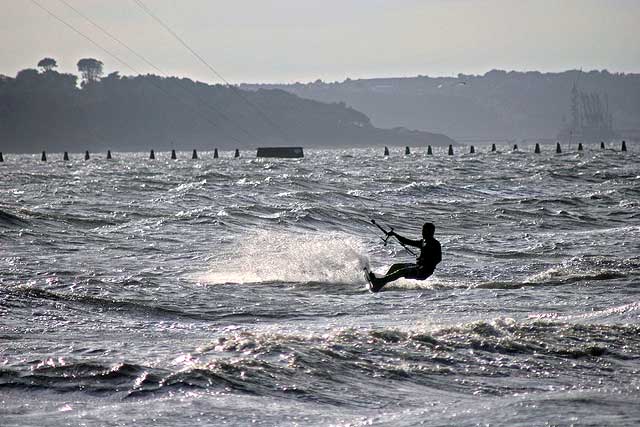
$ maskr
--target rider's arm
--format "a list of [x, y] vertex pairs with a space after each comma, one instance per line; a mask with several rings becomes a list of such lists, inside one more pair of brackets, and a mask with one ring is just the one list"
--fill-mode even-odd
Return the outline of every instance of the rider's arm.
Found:
[[402, 244], [420, 248], [422, 247], [422, 240], [415, 240], [409, 239], [396, 233], [392, 230], [389, 234], [397, 238]]

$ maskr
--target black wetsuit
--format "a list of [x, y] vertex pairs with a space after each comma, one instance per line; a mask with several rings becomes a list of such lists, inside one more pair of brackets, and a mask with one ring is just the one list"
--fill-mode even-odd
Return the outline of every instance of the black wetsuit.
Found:
[[438, 240], [433, 237], [427, 239], [413, 240], [407, 239], [401, 236], [396, 237], [405, 244], [421, 248], [421, 252], [416, 261], [417, 271], [420, 280], [423, 280], [432, 275], [438, 263], [440, 263], [442, 259], [441, 246]]
[[433, 274], [436, 266], [442, 261], [441, 247], [440, 243], [433, 237], [426, 239], [412, 240], [394, 233], [395, 237], [404, 245], [416, 247], [422, 249], [415, 263], [400, 263], [392, 265], [387, 272], [385, 276], [378, 278], [372, 275], [373, 292], [377, 292], [386, 284], [402, 277], [411, 279], [424, 280]]

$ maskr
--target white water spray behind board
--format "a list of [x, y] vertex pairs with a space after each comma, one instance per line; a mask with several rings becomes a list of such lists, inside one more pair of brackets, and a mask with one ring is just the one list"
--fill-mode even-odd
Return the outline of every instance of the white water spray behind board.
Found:
[[275, 231], [260, 231], [238, 240], [236, 244], [219, 259], [213, 262], [209, 272], [199, 277], [199, 281], [210, 284], [235, 283], [288, 282], [317, 282], [350, 284], [355, 286], [362, 285], [362, 269], [370, 264], [363, 243], [354, 237], [346, 234], [337, 232], [317, 233], [299, 233]]

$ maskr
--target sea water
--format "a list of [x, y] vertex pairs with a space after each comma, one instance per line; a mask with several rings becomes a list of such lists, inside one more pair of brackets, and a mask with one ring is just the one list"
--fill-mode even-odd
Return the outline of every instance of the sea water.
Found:
[[[28, 155], [6, 155], [0, 166], [0, 426], [130, 425], [399, 426], [428, 425], [637, 425], [640, 421], [640, 167], [637, 152], [594, 151], [532, 154], [532, 148], [492, 153], [485, 147], [469, 154], [427, 156], [424, 148], [383, 158], [381, 149], [307, 150], [305, 159], [261, 159], [204, 153], [194, 162], [185, 151], [176, 162], [161, 152], [153, 162], [145, 153], [114, 153], [113, 161], [95, 153], [90, 161], [49, 153], [49, 163]], [[386, 246], [370, 218], [410, 238], [418, 238], [423, 222], [434, 222], [444, 259], [427, 281], [398, 280], [376, 295], [367, 291], [361, 270], [365, 265], [382, 274], [390, 264], [414, 259], [391, 239]]]

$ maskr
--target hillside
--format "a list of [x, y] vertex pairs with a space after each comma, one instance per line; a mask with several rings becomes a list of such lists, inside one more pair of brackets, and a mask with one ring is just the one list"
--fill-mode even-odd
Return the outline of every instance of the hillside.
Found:
[[376, 127], [401, 126], [414, 129], [425, 129], [446, 134], [457, 140], [513, 138], [555, 138], [559, 130], [567, 124], [571, 117], [570, 103], [571, 91], [574, 84], [583, 92], [599, 94], [604, 101], [608, 99], [609, 109], [613, 116], [613, 125], [616, 130], [640, 129], [640, 74], [613, 74], [606, 71], [569, 71], [558, 73], [520, 72], [493, 70], [483, 75], [459, 75], [455, 77], [427, 77], [370, 79], [352, 80], [348, 79], [343, 82], [327, 83], [319, 81], [307, 84], [273, 85], [240, 85], [244, 89], [276, 88], [285, 90], [302, 97], [327, 102], [343, 102], [368, 115]]
[[280, 89], [245, 91], [232, 87], [199, 83], [188, 79], [164, 78], [152, 75], [127, 77], [114, 73], [101, 79], [85, 81], [79, 88], [76, 75], [59, 73], [52, 70], [41, 72], [29, 69], [19, 72], [15, 78], [0, 76], [0, 152], [33, 152], [45, 149], [74, 151], [111, 149], [132, 151], [154, 149], [213, 149], [252, 148], [263, 145], [344, 146], [384, 145], [446, 145], [454, 142], [444, 135], [398, 129], [377, 129], [366, 115], [340, 102], [326, 103], [302, 98]]

